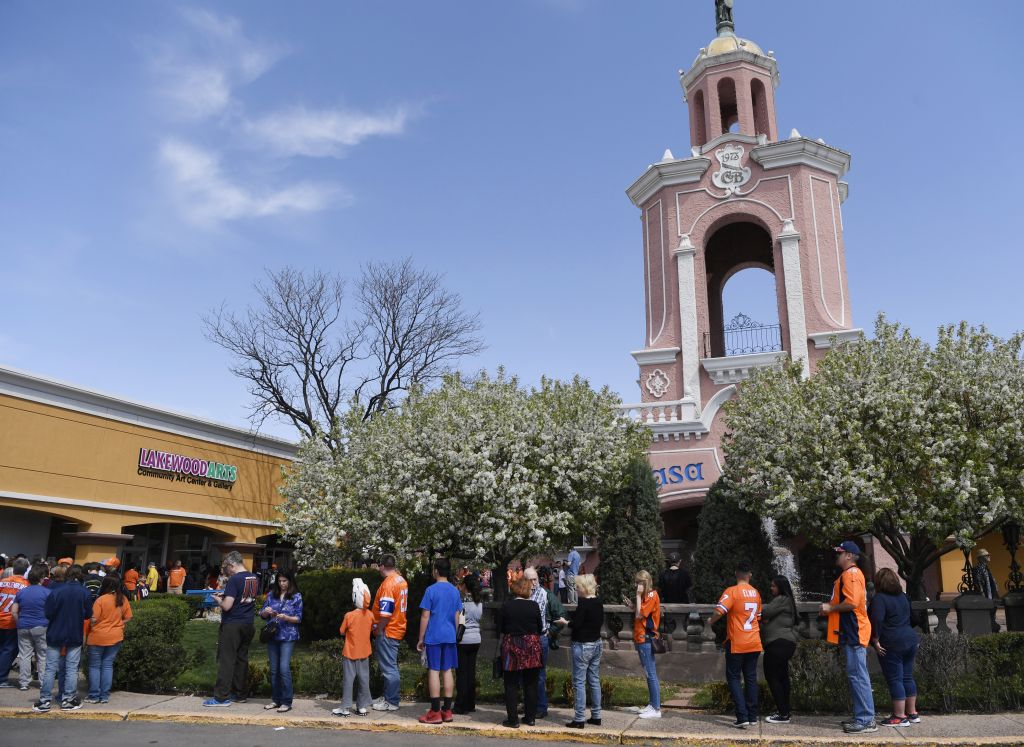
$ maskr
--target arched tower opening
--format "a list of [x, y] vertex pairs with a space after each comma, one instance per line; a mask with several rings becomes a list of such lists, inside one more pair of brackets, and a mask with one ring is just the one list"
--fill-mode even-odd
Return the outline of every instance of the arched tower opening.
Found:
[[732, 78], [724, 77], [718, 83], [717, 90], [722, 132], [718, 134], [723, 134], [731, 131], [733, 127], [739, 123], [739, 115], [737, 93], [735, 82]]
[[703, 355], [706, 359], [783, 350], [777, 298], [773, 244], [770, 234], [760, 224], [744, 221], [728, 224], [715, 231], [707, 242], [705, 256], [708, 309], [708, 327], [704, 335]]
[[708, 143], [707, 132], [707, 119], [705, 99], [703, 91], [697, 91], [692, 100], [691, 114], [692, 118], [692, 135], [691, 139], [694, 145], [700, 146]]
[[769, 116], [766, 90], [763, 82], [760, 79], [756, 78], [751, 81], [751, 102], [753, 111], [755, 128], [755, 135], [772, 135], [772, 129]]

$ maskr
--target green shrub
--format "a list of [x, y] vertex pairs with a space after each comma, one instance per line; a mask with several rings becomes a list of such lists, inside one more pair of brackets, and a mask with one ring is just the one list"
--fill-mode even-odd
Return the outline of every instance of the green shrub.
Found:
[[991, 712], [1020, 710], [1024, 704], [1024, 633], [1012, 633], [1006, 632], [969, 639], [967, 656], [968, 671], [955, 686], [955, 695], [961, 707], [979, 711]]
[[113, 685], [115, 689], [142, 692], [161, 692], [171, 689], [175, 679], [191, 664], [191, 658], [182, 643], [185, 626], [190, 616], [189, 605], [182, 600], [174, 597], [164, 597], [132, 603], [133, 618], [125, 625], [125, 638], [115, 664]]
[[333, 697], [339, 697], [342, 690], [343, 671], [342, 662], [342, 644], [339, 637], [331, 640], [318, 641], [310, 644], [309, 655], [301, 659], [292, 659], [295, 690], [313, 695], [326, 694]]
[[602, 595], [616, 604], [622, 596], [635, 597], [634, 575], [641, 569], [648, 571], [656, 581], [664, 565], [664, 555], [661, 545], [663, 526], [659, 507], [658, 488], [646, 456], [635, 458], [629, 465], [627, 482], [611, 498], [609, 510], [600, 528], [601, 563], [598, 570], [601, 579]]
[[271, 690], [269, 678], [269, 665], [266, 664], [249, 661], [248, 665], [247, 682], [247, 690], [250, 696], [256, 696], [269, 694]]
[[[602, 708], [609, 708], [615, 705], [614, 698], [616, 689], [616, 685], [610, 678], [601, 678], [600, 682], [601, 686], [601, 700]], [[575, 701], [575, 689], [571, 674], [570, 672], [564, 681], [562, 690], [563, 702], [570, 708], [574, 707]]]
[[[367, 569], [331, 569], [320, 571], [307, 571], [300, 574], [296, 579], [303, 598], [303, 620], [301, 628], [302, 640], [313, 641], [325, 640], [338, 637], [338, 630], [345, 614], [353, 609], [352, 600], [352, 580], [360, 577], [370, 590], [373, 596], [383, 579], [378, 571]], [[412, 604], [410, 596], [410, 609]]]
[[952, 713], [957, 707], [957, 691], [959, 685], [967, 674], [970, 643], [967, 637], [956, 635], [923, 635], [915, 664], [915, 678], [920, 693], [921, 705]]
[[818, 639], [801, 641], [790, 663], [791, 691], [791, 700], [793, 708], [803, 711], [820, 712], [831, 712], [848, 708], [850, 697], [849, 685], [840, 647]]

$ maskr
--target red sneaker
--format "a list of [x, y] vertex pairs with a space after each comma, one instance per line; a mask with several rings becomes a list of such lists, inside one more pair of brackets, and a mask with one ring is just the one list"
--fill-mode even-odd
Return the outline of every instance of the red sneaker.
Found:
[[429, 710], [421, 716], [419, 716], [418, 721], [425, 724], [439, 724], [443, 723], [442, 712], [440, 711]]
[[454, 715], [452, 710], [442, 710], [441, 715], [442, 721], [446, 723], [454, 721]]

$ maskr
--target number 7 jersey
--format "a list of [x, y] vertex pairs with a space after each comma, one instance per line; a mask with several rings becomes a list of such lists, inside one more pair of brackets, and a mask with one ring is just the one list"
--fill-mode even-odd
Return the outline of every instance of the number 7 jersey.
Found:
[[762, 647], [759, 626], [761, 611], [761, 599], [758, 591], [749, 584], [740, 583], [725, 590], [717, 605], [718, 610], [727, 617], [727, 639], [730, 644], [730, 651], [734, 654], [762, 652]]
[[406, 615], [408, 604], [408, 584], [400, 574], [395, 573], [385, 579], [379, 587], [372, 607], [377, 633], [383, 632], [389, 639], [400, 640], [405, 636], [406, 628]]

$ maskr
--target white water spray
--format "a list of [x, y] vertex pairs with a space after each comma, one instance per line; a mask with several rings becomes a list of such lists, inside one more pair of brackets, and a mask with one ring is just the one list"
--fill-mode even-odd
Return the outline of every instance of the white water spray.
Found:
[[781, 542], [778, 535], [776, 524], [774, 518], [762, 518], [762, 527], [773, 553], [773, 566], [776, 573], [789, 579], [793, 590], [795, 600], [799, 603], [801, 595], [799, 572], [792, 551]]

